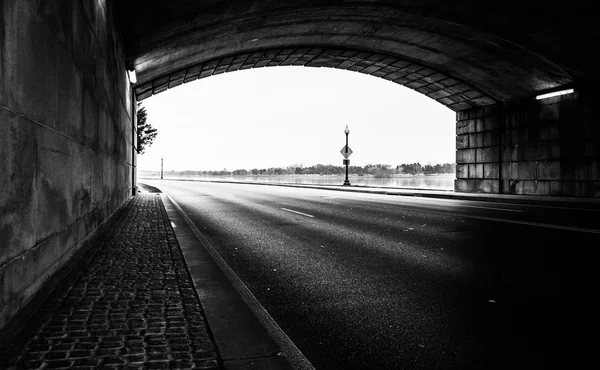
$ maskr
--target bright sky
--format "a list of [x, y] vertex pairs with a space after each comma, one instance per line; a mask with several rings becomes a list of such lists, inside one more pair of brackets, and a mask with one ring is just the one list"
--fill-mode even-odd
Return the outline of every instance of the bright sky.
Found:
[[278, 167], [286, 167], [292, 164], [314, 165], [319, 163], [341, 165], [343, 158], [340, 151], [345, 144], [344, 127], [350, 128], [349, 146], [352, 150], [351, 165], [413, 163], [453, 163], [455, 159], [455, 112], [419, 93], [383, 79], [355, 72], [326, 68], [288, 67], [268, 67], [221, 74], [179, 86], [142, 101], [148, 112], [148, 121], [159, 131], [155, 141], [138, 160], [139, 170], [160, 170], [160, 159], [164, 156], [164, 170], [226, 170]]

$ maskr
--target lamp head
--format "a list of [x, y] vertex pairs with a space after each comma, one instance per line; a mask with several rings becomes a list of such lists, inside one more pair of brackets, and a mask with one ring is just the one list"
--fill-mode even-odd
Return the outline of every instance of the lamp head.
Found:
[[127, 70], [127, 73], [130, 83], [134, 84], [137, 83], [137, 79], [135, 71], [135, 69], [131, 69], [133, 70]]
[[344, 129], [345, 134], [349, 134], [350, 131], [347, 125], [346, 126], [345, 131]]

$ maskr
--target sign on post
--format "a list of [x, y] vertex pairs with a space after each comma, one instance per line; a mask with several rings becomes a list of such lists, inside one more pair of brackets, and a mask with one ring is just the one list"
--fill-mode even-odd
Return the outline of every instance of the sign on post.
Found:
[[353, 153], [351, 149], [346, 145], [341, 149], [340, 153], [347, 159], [352, 153]]
[[348, 165], [350, 164], [350, 160], [348, 159], [344, 159], [343, 161], [343, 165]]

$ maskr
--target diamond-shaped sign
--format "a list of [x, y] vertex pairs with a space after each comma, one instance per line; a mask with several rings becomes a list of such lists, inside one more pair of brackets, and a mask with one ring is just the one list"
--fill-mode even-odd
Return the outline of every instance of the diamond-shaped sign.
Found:
[[353, 152], [346, 144], [340, 151], [342, 155], [346, 158], [348, 158]]

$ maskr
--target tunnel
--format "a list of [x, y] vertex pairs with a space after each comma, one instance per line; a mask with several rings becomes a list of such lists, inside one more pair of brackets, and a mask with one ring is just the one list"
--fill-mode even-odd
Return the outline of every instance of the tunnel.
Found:
[[[589, 51], [600, 41], [591, 2], [572, 1], [559, 7], [538, 0], [532, 1], [331, 0], [165, 1], [32, 1], [4, 0], [0, 6], [0, 181], [3, 191], [0, 196], [0, 328], [13, 319], [58, 272], [65, 268], [88, 238], [136, 192], [136, 102], [178, 86], [218, 74], [259, 67], [296, 66], [342, 69], [366, 74], [413, 89], [456, 112], [456, 192], [588, 198], [600, 198], [600, 130], [597, 85], [600, 75]], [[545, 99], [542, 93], [568, 92]]]

